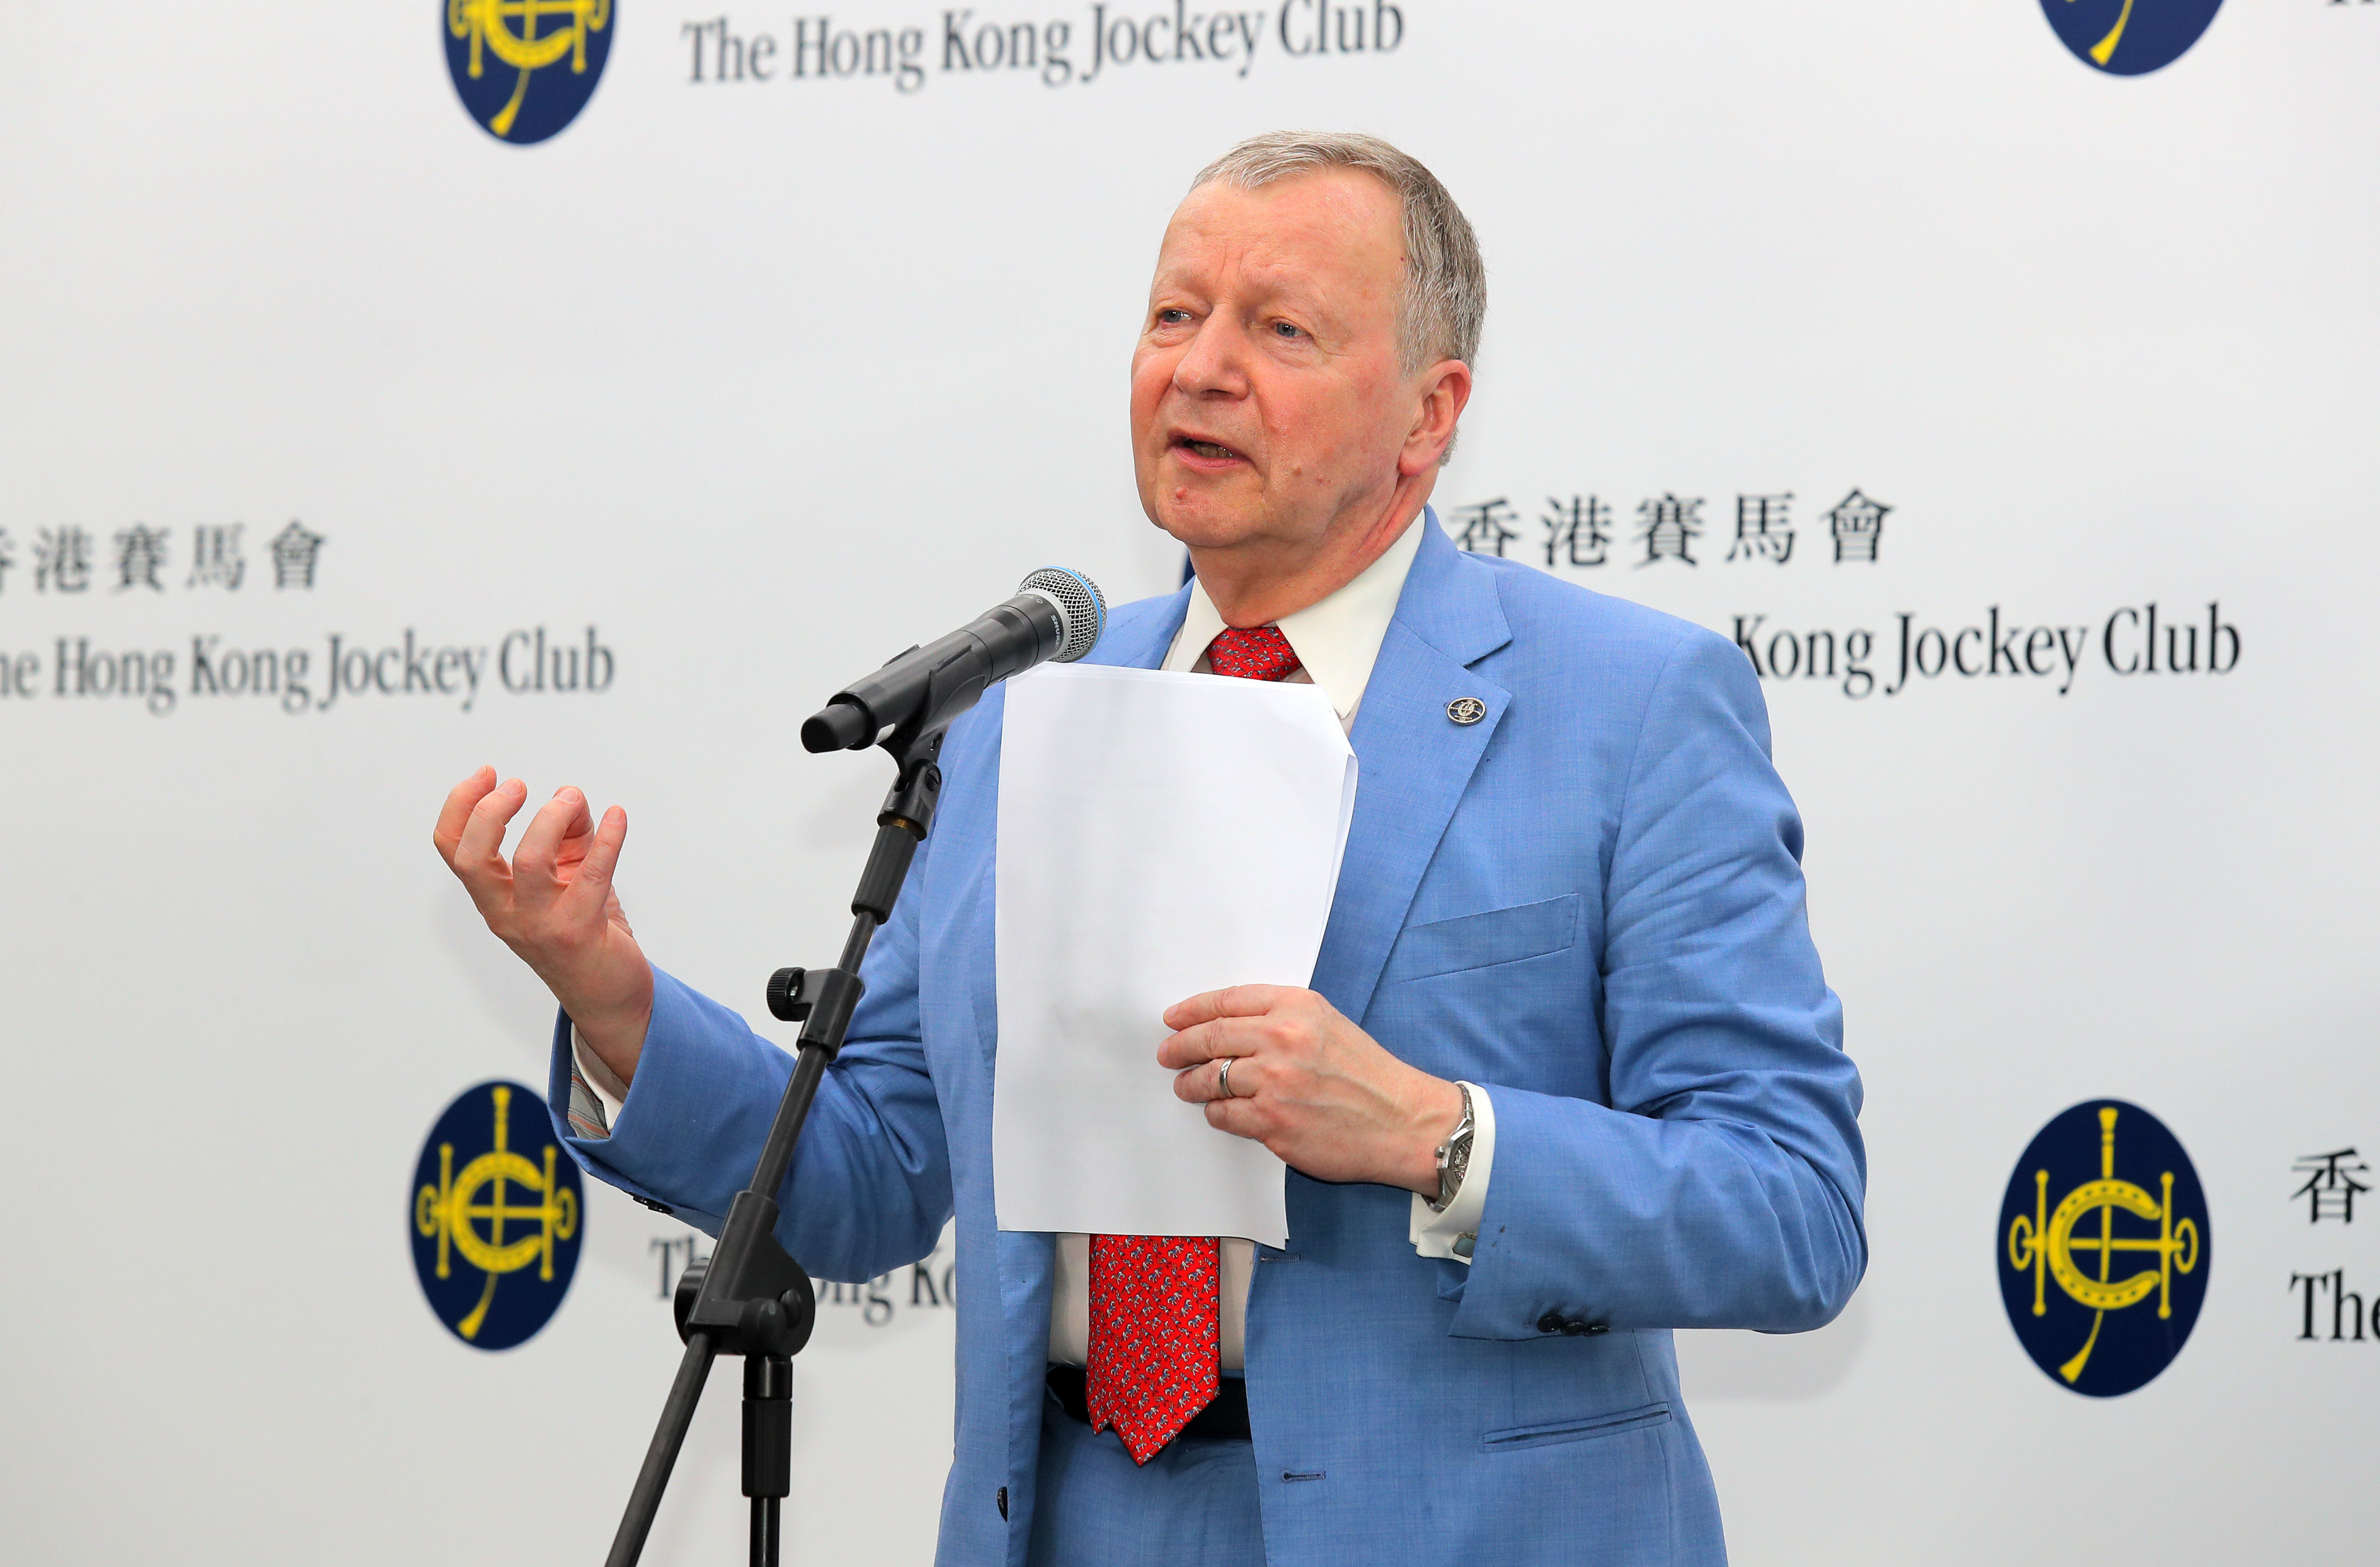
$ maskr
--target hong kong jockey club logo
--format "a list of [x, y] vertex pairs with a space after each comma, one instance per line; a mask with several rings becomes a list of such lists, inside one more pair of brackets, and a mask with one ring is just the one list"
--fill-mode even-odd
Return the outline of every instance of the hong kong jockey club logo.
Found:
[[2112, 74], [2136, 76], [2154, 71], [2178, 59], [2206, 31], [2222, 0], [2040, 0], [2052, 30], [2076, 56], [2095, 68]]
[[450, 1103], [433, 1128], [418, 1162], [409, 1212], [416, 1272], [434, 1314], [465, 1343], [488, 1351], [510, 1348], [530, 1338], [551, 1319], [569, 1287], [579, 1252], [581, 1201], [579, 1169], [556, 1145], [540, 1095], [519, 1085], [491, 1081], [472, 1088]]
[[1995, 1236], [2004, 1303], [2016, 1335], [2036, 1365], [2057, 1383], [2091, 1397], [2110, 1397], [2132, 1392], [2155, 1379], [2181, 1352], [2204, 1301], [2209, 1268], [2208, 1220], [2203, 1192], [2188, 1155], [2168, 1128], [2146, 1111], [2122, 1102], [2094, 1099], [2062, 1112], [2034, 1139], [2010, 1181]]
[[604, 66], [613, 32], [613, 0], [442, 0], [447, 61], [455, 88], [470, 116], [498, 139], [522, 144], [542, 141], [569, 126], [590, 98]]

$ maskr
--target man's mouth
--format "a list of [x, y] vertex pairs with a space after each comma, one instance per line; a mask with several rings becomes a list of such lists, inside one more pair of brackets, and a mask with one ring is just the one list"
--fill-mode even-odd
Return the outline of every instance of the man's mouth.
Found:
[[1244, 460], [1242, 453], [1222, 443], [1208, 440], [1178, 435], [1172, 441], [1173, 448], [1206, 462], [1231, 462]]

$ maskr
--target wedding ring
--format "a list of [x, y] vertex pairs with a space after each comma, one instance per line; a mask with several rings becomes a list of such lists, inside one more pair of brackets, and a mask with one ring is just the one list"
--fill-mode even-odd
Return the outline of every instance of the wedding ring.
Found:
[[1219, 1100], [1235, 1097], [1229, 1084], [1229, 1076], [1233, 1058], [1223, 1057], [1219, 1077]]

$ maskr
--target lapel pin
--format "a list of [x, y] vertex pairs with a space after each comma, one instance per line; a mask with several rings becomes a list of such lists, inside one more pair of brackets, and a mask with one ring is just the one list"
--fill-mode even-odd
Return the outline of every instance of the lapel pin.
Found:
[[1485, 704], [1476, 698], [1467, 696], [1455, 699], [1447, 705], [1446, 713], [1451, 722], [1465, 727], [1477, 723], [1485, 717], [1487, 710]]

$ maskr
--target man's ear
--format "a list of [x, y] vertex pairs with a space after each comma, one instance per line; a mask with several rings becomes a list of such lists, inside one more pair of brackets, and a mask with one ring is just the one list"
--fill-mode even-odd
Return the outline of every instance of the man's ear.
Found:
[[1452, 443], [1459, 421], [1473, 389], [1471, 367], [1458, 359], [1446, 359], [1431, 367], [1418, 378], [1420, 401], [1399, 457], [1399, 474], [1404, 477], [1417, 476], [1443, 462]]

